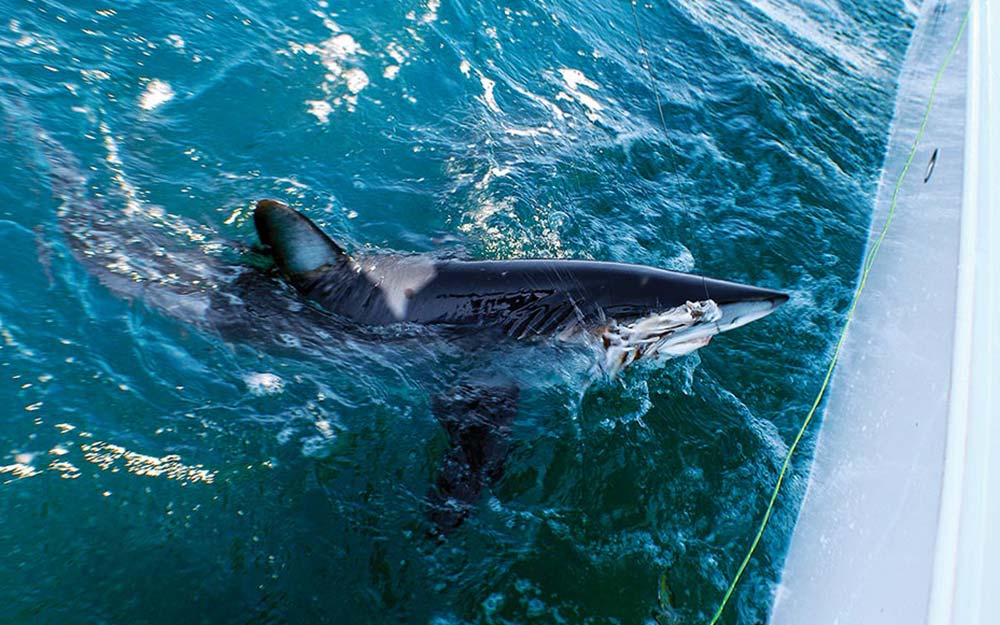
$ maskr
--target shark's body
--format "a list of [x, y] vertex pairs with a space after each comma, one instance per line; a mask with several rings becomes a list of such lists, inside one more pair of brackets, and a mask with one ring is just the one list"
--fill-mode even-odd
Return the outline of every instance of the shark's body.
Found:
[[264, 199], [257, 204], [254, 220], [261, 242], [271, 251], [279, 270], [300, 293], [327, 310], [359, 324], [371, 326], [410, 323], [461, 328], [497, 328], [514, 339], [584, 333], [597, 337], [605, 350], [619, 356], [619, 361], [604, 359], [613, 372], [641, 356], [674, 356], [704, 345], [714, 335], [764, 316], [788, 299], [778, 292], [695, 275], [630, 264], [574, 260], [500, 260], [480, 261], [436, 260], [423, 256], [372, 255], [352, 258], [302, 214], [280, 203]]

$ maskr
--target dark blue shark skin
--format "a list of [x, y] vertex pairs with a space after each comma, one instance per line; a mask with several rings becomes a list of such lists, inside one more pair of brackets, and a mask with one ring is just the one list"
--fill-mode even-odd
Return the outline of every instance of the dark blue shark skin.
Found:
[[418, 257], [387, 257], [351, 258], [304, 216], [277, 201], [259, 201], [253, 218], [262, 243], [270, 249], [279, 269], [304, 296], [320, 304], [323, 308], [364, 325], [384, 325], [402, 322], [448, 326], [498, 327], [515, 338], [559, 333], [571, 326], [596, 327], [612, 319], [625, 324], [694, 301], [712, 300], [718, 305], [752, 301], [771, 302], [775, 307], [788, 299], [784, 293], [695, 275], [630, 264], [576, 260], [501, 260], [489, 261], [429, 260]]

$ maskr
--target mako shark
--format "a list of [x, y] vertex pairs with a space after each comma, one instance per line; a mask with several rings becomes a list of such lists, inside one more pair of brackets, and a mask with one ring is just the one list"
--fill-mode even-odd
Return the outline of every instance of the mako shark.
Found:
[[[212, 330], [228, 340], [276, 341], [276, 337], [299, 335], [302, 345], [324, 345], [343, 331], [364, 334], [379, 342], [390, 338], [394, 327], [417, 326], [429, 328], [446, 341], [493, 338], [526, 344], [546, 340], [579, 340], [594, 348], [599, 367], [612, 376], [638, 360], [660, 360], [688, 353], [707, 344], [716, 335], [765, 317], [788, 299], [785, 294], [772, 290], [638, 265], [580, 260], [466, 260], [383, 253], [347, 253], [303, 214], [275, 200], [257, 202], [253, 220], [263, 252], [273, 260], [272, 267], [253, 262], [253, 246], [213, 244], [213, 235], [146, 206], [128, 196], [125, 210], [114, 210], [85, 196], [84, 178], [72, 157], [52, 143], [49, 161], [54, 190], [61, 199], [60, 224], [73, 252], [104, 285], [124, 297], [140, 299], [171, 316]], [[510, 431], [521, 391], [515, 381], [494, 378], [455, 381], [448, 392], [433, 394], [431, 405], [451, 444], [428, 498], [434, 534], [440, 536], [461, 525], [482, 493], [500, 477], [510, 448]], [[298, 304], [275, 281], [275, 274], [293, 288]], [[184, 249], [176, 249], [182, 239], [192, 243]]]
[[[362, 326], [384, 326], [407, 323], [470, 331], [498, 330], [515, 340], [583, 336], [603, 352], [602, 367], [612, 374], [640, 359], [662, 359], [685, 354], [706, 345], [713, 336], [766, 316], [788, 299], [787, 295], [771, 290], [639, 265], [577, 260], [455, 260], [403, 255], [350, 255], [304, 215], [275, 200], [260, 200], [255, 207], [254, 221], [258, 236], [280, 273], [299, 293], [319, 307]], [[430, 516], [439, 535], [460, 525], [483, 490], [501, 476], [509, 450], [509, 433], [518, 402], [518, 387], [502, 382], [461, 386], [450, 394], [436, 397], [433, 403], [438, 420], [446, 430], [451, 444], [430, 499], [433, 505]]]
[[707, 344], [713, 336], [765, 317], [789, 298], [777, 291], [639, 265], [579, 260], [437, 260], [424, 256], [374, 255], [352, 257], [301, 213], [275, 200], [260, 200], [255, 207], [254, 223], [261, 242], [273, 257], [279, 272], [305, 297], [326, 310], [362, 325], [375, 326], [410, 323], [457, 328], [498, 328], [513, 339], [586, 334], [598, 340], [604, 352], [604, 368], [612, 374], [641, 358], [653, 359], [683, 355]]

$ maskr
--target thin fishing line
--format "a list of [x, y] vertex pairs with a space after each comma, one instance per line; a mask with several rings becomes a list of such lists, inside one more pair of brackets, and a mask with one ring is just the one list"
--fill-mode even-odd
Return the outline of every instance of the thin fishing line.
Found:
[[720, 618], [759, 544], [772, 515], [776, 501], [790, 465], [791, 459], [816, 412], [827, 389], [837, 362], [858, 302], [867, 282], [880, 247], [886, 236], [896, 211], [900, 190], [904, 179], [914, 159], [928, 122], [934, 98], [941, 79], [956, 51], [966, 28], [972, 7], [966, 10], [959, 30], [943, 62], [934, 78], [921, 123], [905, 163], [896, 181], [886, 219], [881, 229], [865, 259], [860, 280], [855, 292], [831, 360], [819, 391], [810, 409], [785, 457], [760, 525], [751, 544], [710, 623], [716, 625]]
[[650, 82], [650, 88], [654, 95], [655, 100], [660, 119], [665, 135], [669, 134], [658, 90], [658, 85], [651, 67], [648, 51], [640, 26], [637, 8], [637, 0], [631, 0], [630, 4], [636, 30], [640, 46], [640, 50], [644, 59], [644, 63]]

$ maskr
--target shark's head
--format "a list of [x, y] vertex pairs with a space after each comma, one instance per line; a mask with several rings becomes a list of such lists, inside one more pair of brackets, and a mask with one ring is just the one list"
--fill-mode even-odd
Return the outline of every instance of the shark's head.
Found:
[[787, 295], [777, 291], [685, 274], [664, 273], [647, 281], [642, 293], [633, 297], [630, 315], [609, 315], [611, 321], [598, 329], [603, 356], [602, 368], [612, 376], [638, 360], [664, 360], [689, 353], [708, 344], [715, 335], [743, 326], [768, 315], [789, 299]]

